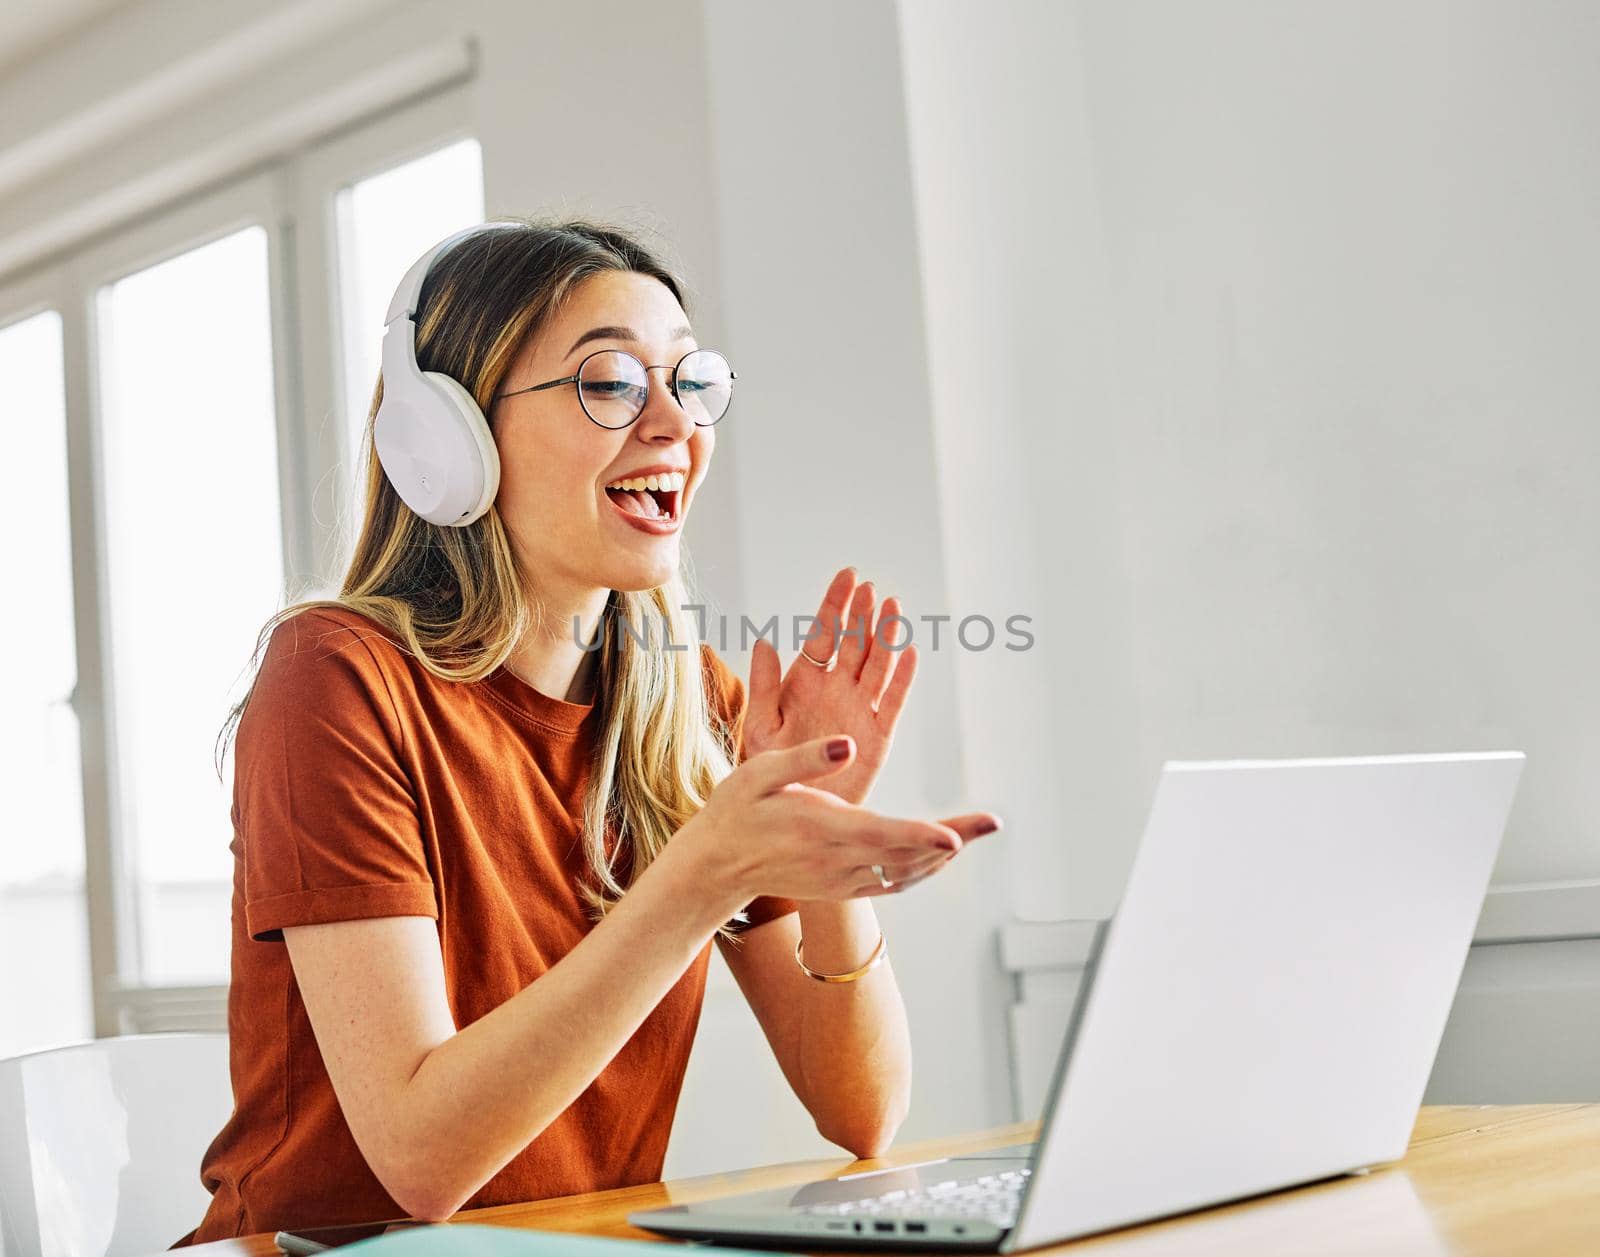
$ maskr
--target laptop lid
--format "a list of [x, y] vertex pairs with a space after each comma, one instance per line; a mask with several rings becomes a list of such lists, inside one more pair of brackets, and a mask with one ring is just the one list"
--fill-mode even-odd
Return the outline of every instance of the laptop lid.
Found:
[[1121, 904], [1104, 937], [1093, 979], [1058, 1067], [1026, 1200], [1005, 1249], [1033, 1247], [1399, 1159], [1404, 1153], [1461, 974], [1524, 761], [1521, 752], [1376, 758], [1167, 764]]

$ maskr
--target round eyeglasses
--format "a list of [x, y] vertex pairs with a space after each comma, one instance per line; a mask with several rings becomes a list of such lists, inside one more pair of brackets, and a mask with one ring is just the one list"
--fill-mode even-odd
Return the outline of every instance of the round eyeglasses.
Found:
[[[604, 348], [585, 357], [574, 375], [496, 395], [501, 398], [576, 383], [579, 401], [590, 420], [602, 427], [618, 430], [635, 422], [646, 403], [651, 385], [648, 371], [667, 367], [648, 367], [631, 352]], [[727, 412], [737, 374], [718, 351], [698, 348], [683, 357], [672, 369], [670, 385], [673, 396], [698, 427], [714, 426]]]

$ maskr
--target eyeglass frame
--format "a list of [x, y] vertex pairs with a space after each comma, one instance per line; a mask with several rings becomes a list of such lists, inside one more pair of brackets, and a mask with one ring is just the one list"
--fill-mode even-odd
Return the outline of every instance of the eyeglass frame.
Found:
[[511, 397], [564, 385], [579, 383], [583, 369], [589, 360], [604, 353], [619, 353], [634, 359], [646, 374], [646, 400], [628, 424], [613, 426], [600, 423], [588, 410], [582, 396], [581, 388], [577, 390], [580, 407], [591, 422], [607, 431], [622, 431], [636, 423], [649, 403], [650, 389], [654, 387], [648, 375], [649, 370], [671, 368], [672, 376], [669, 388], [674, 400], [685, 413], [677, 389], [677, 377], [683, 361], [699, 352], [714, 352], [729, 366], [730, 380], [730, 392], [728, 405], [717, 419], [705, 425], [693, 420], [696, 427], [710, 428], [718, 425], [731, 409], [732, 395], [732, 382], [737, 380], [737, 373], [720, 351], [701, 347], [687, 353], [675, 364], [647, 365], [636, 355], [626, 350], [611, 348], [599, 348], [584, 357], [573, 375], [520, 389], [496, 394], [496, 399]]

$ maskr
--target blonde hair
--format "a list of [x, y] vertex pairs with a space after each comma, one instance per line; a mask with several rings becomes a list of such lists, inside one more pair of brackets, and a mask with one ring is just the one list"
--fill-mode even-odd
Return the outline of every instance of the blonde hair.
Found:
[[[662, 586], [638, 592], [612, 590], [602, 617], [597, 642], [595, 706], [599, 723], [581, 821], [583, 845], [592, 882], [578, 888], [594, 920], [604, 916], [734, 767], [732, 732], [709, 703], [697, 626], [686, 610], [690, 580], [681, 570]], [[383, 625], [434, 677], [457, 682], [480, 682], [505, 663], [527, 631], [550, 632], [549, 612], [532, 594], [496, 507], [465, 528], [426, 523], [403, 504], [376, 458], [372, 420], [384, 395], [381, 374], [367, 418], [364, 446], [366, 493], [360, 533], [337, 598], [299, 601], [271, 616], [258, 637], [251, 664], [258, 672], [261, 655], [279, 624], [309, 609], [343, 607]], [[516, 230], [500, 229], [468, 237], [435, 260], [424, 285], [418, 310], [417, 357], [420, 369], [448, 373], [468, 390], [485, 414], [520, 346], [545, 327], [580, 281], [603, 271], [633, 271], [657, 278], [683, 304], [681, 282], [646, 247], [620, 230], [579, 219], [548, 221], [518, 218]], [[254, 691], [254, 681], [219, 733], [218, 774], [229, 741]], [[674, 649], [653, 644], [652, 623], [667, 633]]]

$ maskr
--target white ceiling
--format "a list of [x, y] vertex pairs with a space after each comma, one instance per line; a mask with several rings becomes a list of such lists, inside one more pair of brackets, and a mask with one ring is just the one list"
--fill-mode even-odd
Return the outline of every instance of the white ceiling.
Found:
[[128, 0], [0, 0], [0, 77], [26, 64], [29, 58], [66, 39], [112, 9], [128, 2]]

